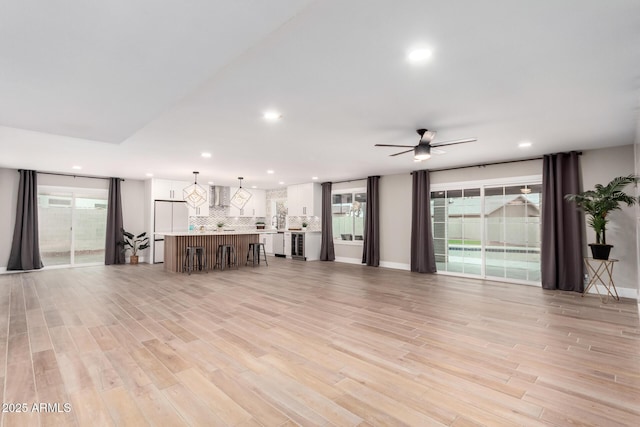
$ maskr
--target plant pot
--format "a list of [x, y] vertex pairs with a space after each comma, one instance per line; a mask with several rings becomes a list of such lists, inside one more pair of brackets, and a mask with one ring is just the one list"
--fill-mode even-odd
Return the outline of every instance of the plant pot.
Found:
[[265, 229], [265, 225], [264, 224], [262, 225], [256, 225], [256, 228], [259, 229]]
[[613, 245], [593, 244], [589, 244], [591, 249], [593, 258], [603, 260], [608, 260]]
[[135, 265], [137, 265], [139, 262], [139, 256], [135, 255], [131, 255], [130, 258], [130, 264]]

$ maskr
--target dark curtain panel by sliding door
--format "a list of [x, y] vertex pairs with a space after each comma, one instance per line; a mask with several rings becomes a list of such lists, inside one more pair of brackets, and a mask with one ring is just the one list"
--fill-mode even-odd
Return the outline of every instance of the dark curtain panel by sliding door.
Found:
[[43, 265], [40, 254], [39, 243], [38, 218], [37, 181], [37, 172], [30, 170], [19, 170], [20, 176], [14, 233], [7, 270], [26, 270], [41, 269]]
[[543, 166], [542, 214], [541, 261], [542, 286], [545, 289], [556, 289], [579, 292], [583, 292], [582, 227], [582, 215], [573, 203], [568, 202], [563, 198], [567, 194], [575, 194], [580, 192], [580, 179], [579, 156], [576, 152], [544, 155]]
[[378, 189], [380, 176], [371, 176], [367, 178], [367, 206], [365, 220], [365, 224], [362, 263], [365, 263], [369, 266], [379, 266], [379, 262], [380, 258], [379, 253], [379, 202]]
[[122, 251], [122, 247], [117, 244], [123, 240], [123, 235], [122, 231], [123, 225], [123, 220], [121, 196], [121, 178], [111, 178], [109, 186], [108, 206], [106, 234], [105, 261], [105, 265], [121, 264], [125, 264], [125, 255]]
[[331, 193], [332, 185], [330, 182], [322, 183], [322, 225], [321, 248], [320, 260], [325, 261], [334, 261], [335, 257], [332, 228], [332, 206]]
[[434, 250], [430, 209], [430, 191], [429, 174], [428, 170], [422, 170], [418, 171], [414, 171], [412, 175], [413, 180], [412, 193], [412, 215], [411, 238], [411, 271], [422, 273], [433, 273], [437, 272]]

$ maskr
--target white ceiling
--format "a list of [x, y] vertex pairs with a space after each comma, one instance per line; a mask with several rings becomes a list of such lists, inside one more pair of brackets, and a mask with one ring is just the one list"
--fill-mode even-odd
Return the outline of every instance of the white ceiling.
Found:
[[[200, 180], [232, 185], [238, 176], [245, 176], [244, 186], [275, 188], [280, 180], [288, 184], [308, 182], [313, 175], [328, 181], [539, 156], [551, 152], [633, 144], [640, 105], [640, 0], [458, 0], [454, 1], [412, 0], [207, 0], [180, 2], [129, 0], [90, 2], [31, 0], [0, 0], [0, 167], [144, 179], [149, 171], [156, 177], [189, 180], [193, 170], [201, 171]], [[394, 148], [373, 148], [374, 144], [417, 144], [417, 127], [438, 130], [435, 142], [477, 136], [478, 142], [447, 147], [447, 152], [417, 165], [410, 154], [393, 157]], [[429, 47], [434, 51], [430, 62], [412, 66], [405, 57], [412, 47]], [[263, 121], [262, 112], [275, 108], [284, 115], [276, 124]], [[534, 143], [525, 151], [516, 145], [525, 139]], [[204, 150], [214, 154], [209, 160], [199, 157]], [[82, 165], [82, 172], [72, 171], [72, 165]]]

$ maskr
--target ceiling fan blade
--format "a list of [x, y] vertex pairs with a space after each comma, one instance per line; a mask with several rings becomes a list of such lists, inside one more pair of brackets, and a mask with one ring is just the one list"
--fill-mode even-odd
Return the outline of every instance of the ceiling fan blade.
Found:
[[446, 154], [446, 151], [444, 150], [439, 149], [434, 147], [432, 147], [430, 151], [431, 154], [441, 155], [442, 154]]
[[446, 141], [442, 143], [439, 143], [431, 145], [434, 148], [442, 146], [446, 146], [451, 145], [466, 143], [477, 141], [477, 138], [470, 138], [466, 139], [456, 140], [450, 141]]
[[390, 155], [391, 156], [396, 156], [410, 152], [414, 151], [414, 148], [410, 148], [412, 149], [408, 150], [394, 154]]
[[413, 145], [403, 145], [385, 144], [375, 144], [375, 146], [382, 147], [416, 147]]

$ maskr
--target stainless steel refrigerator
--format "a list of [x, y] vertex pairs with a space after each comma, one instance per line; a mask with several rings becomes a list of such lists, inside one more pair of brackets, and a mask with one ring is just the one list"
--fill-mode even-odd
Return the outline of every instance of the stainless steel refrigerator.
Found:
[[162, 263], [164, 260], [164, 236], [155, 234], [157, 232], [188, 232], [188, 208], [185, 202], [181, 201], [162, 201], [154, 200], [154, 254], [153, 263]]

